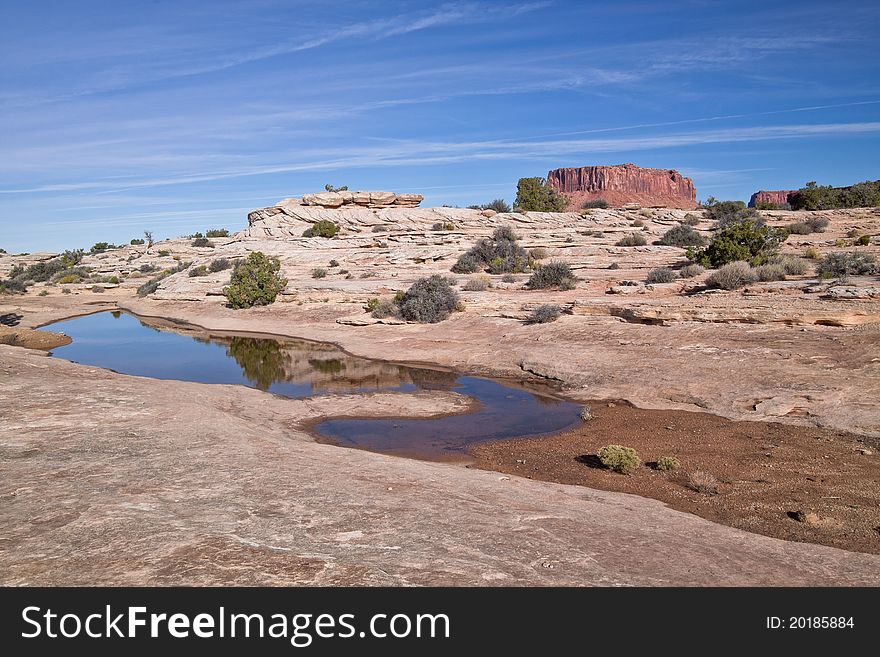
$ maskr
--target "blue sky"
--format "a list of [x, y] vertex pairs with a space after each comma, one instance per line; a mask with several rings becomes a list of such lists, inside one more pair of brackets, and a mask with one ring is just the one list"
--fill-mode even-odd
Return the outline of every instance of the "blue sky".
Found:
[[694, 179], [699, 197], [746, 198], [757, 189], [799, 188], [808, 180], [840, 185], [880, 177], [880, 9], [878, 2], [724, 2], [572, 1], [470, 2], [250, 1], [40, 2], [0, 3], [0, 246], [11, 252], [88, 246], [97, 241], [126, 242], [149, 228], [161, 239], [211, 227], [242, 228], [249, 210], [331, 184], [425, 194], [425, 205], [464, 205], [515, 196], [515, 180], [557, 167], [632, 162], [642, 166], [675, 168]]

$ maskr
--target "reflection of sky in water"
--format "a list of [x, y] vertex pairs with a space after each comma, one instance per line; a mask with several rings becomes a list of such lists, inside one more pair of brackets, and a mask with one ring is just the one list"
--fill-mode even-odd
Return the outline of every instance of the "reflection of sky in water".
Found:
[[74, 342], [54, 350], [52, 355], [78, 363], [106, 368], [126, 374], [163, 379], [222, 384], [240, 384], [295, 398], [331, 393], [341, 394], [379, 390], [411, 391], [419, 389], [452, 390], [478, 399], [482, 406], [472, 414], [432, 419], [352, 419], [330, 420], [318, 424], [315, 430], [341, 444], [382, 451], [436, 456], [450, 450], [458, 450], [473, 442], [553, 432], [566, 428], [577, 422], [579, 406], [489, 380], [425, 368], [402, 366], [359, 358], [307, 342], [238, 337], [197, 338], [149, 327], [127, 314], [104, 312], [52, 324], [46, 329], [70, 335]]

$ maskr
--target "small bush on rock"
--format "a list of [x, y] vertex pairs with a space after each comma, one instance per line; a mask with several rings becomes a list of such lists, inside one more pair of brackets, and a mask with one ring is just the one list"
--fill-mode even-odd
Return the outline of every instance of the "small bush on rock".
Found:
[[785, 280], [786, 274], [784, 267], [779, 264], [767, 264], [756, 267], [752, 271], [753, 275], [758, 281], [763, 282], [778, 281]]
[[609, 207], [608, 203], [605, 199], [599, 198], [597, 199], [589, 200], [585, 201], [582, 205], [582, 209], [605, 209]]
[[705, 271], [704, 267], [696, 263], [692, 263], [684, 266], [679, 270], [679, 274], [680, 278], [692, 278], [700, 275]]
[[577, 280], [568, 264], [563, 262], [552, 262], [538, 267], [530, 277], [525, 285], [531, 289], [544, 289], [557, 287], [563, 290], [568, 290], [574, 288]]
[[224, 238], [229, 236], [229, 230], [225, 229], [210, 229], [205, 232], [205, 237], [210, 238]]
[[312, 278], [317, 279], [325, 278], [327, 275], [327, 270], [323, 268], [314, 268], [311, 274]]
[[670, 283], [676, 280], [678, 277], [672, 269], [666, 267], [662, 267], [651, 270], [647, 278], [646, 282], [650, 284], [655, 284]]
[[223, 288], [223, 292], [232, 308], [238, 309], [271, 304], [285, 287], [287, 281], [279, 275], [280, 267], [280, 261], [276, 258], [267, 257], [263, 252], [256, 251], [252, 253], [235, 267], [232, 272], [229, 285]]
[[491, 287], [491, 279], [487, 276], [484, 275], [468, 280], [462, 288], [464, 291], [484, 291]]
[[636, 233], [632, 233], [623, 237], [616, 242], [616, 246], [626, 247], [643, 246], [647, 244], [646, 238], [640, 234]]
[[459, 305], [459, 295], [449, 284], [448, 278], [437, 275], [417, 280], [403, 295], [399, 302], [401, 316], [406, 320], [423, 323], [435, 323], [446, 319]]
[[334, 222], [327, 220], [319, 220], [303, 232], [303, 237], [317, 237], [332, 238], [338, 233], [339, 227]]
[[688, 475], [686, 482], [687, 488], [703, 494], [712, 495], [717, 494], [719, 485], [717, 478], [710, 474], [702, 471], [694, 471]]
[[698, 232], [688, 225], [680, 224], [667, 231], [659, 240], [659, 244], [667, 246], [687, 247], [700, 246], [705, 245], [706, 239]]
[[871, 237], [868, 235], [862, 235], [856, 239], [854, 243], [855, 246], [868, 246], [871, 242]]
[[829, 254], [817, 265], [817, 272], [821, 278], [835, 278], [844, 279], [851, 275], [870, 275], [877, 271], [876, 258], [872, 255], [867, 253], [849, 252], [838, 252]]
[[790, 255], [784, 255], [773, 260], [771, 264], [776, 264], [781, 267], [786, 275], [802, 275], [806, 273], [808, 266], [804, 260], [798, 257]]
[[756, 281], [756, 277], [751, 267], [748, 262], [740, 261], [735, 261], [722, 266], [716, 270], [707, 278], [706, 283], [709, 287], [718, 288], [726, 290], [734, 290]]
[[204, 237], [199, 237], [192, 241], [191, 246], [199, 248], [214, 248], [214, 244], [208, 239]]
[[529, 316], [526, 321], [527, 324], [540, 324], [553, 322], [560, 317], [563, 311], [562, 305], [554, 304], [543, 304], [535, 308]]
[[630, 474], [642, 464], [636, 452], [633, 448], [626, 447], [619, 445], [613, 444], [604, 447], [597, 451], [597, 455], [602, 464], [607, 468], [623, 474]]
[[655, 469], [661, 471], [670, 471], [680, 469], [680, 463], [677, 458], [670, 456], [660, 456], [655, 463]]
[[203, 265], [192, 268], [187, 275], [190, 277], [198, 277], [205, 276], [209, 273], [207, 267]]
[[702, 249], [689, 248], [687, 254], [690, 259], [709, 267], [719, 267], [725, 264], [737, 261], [745, 261], [753, 265], [765, 264], [775, 256], [781, 244], [788, 236], [787, 231], [772, 228], [749, 218], [739, 221], [731, 221], [723, 225], [717, 232], [708, 246]]
[[232, 263], [229, 259], [225, 258], [219, 258], [212, 261], [208, 267], [209, 271], [214, 273], [232, 268]]
[[494, 274], [509, 273], [517, 273], [526, 271], [529, 265], [529, 258], [527, 253], [518, 243], [519, 238], [510, 226], [497, 227], [490, 239], [483, 239], [461, 256], [451, 269], [454, 273], [472, 273], [482, 270], [487, 270]]

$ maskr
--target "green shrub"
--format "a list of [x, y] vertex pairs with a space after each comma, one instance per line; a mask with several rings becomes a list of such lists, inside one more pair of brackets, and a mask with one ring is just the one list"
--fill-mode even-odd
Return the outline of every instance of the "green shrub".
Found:
[[200, 277], [205, 276], [209, 273], [207, 266], [201, 265], [191, 269], [188, 274], [189, 277]]
[[805, 235], [810, 234], [813, 232], [809, 225], [804, 221], [798, 221], [800, 222], [789, 223], [785, 228], [789, 234], [800, 235]]
[[316, 222], [309, 228], [304, 231], [303, 237], [316, 237], [331, 238], [337, 235], [339, 228], [334, 222], [327, 220], [320, 220]]
[[705, 271], [704, 267], [696, 263], [692, 263], [684, 266], [679, 269], [679, 274], [680, 278], [692, 278], [701, 275]]
[[157, 276], [151, 279], [138, 287], [137, 291], [138, 297], [145, 297], [157, 291], [159, 287], [160, 282], [170, 274], [170, 272], [166, 270]]
[[670, 456], [660, 456], [655, 463], [655, 469], [661, 471], [670, 471], [680, 469], [680, 463], [677, 458]]
[[761, 282], [767, 282], [785, 280], [786, 274], [784, 267], [780, 264], [765, 264], [754, 268], [752, 272], [755, 278]]
[[208, 267], [208, 270], [213, 273], [223, 271], [232, 268], [232, 263], [229, 259], [225, 258], [219, 258], [212, 261]]
[[582, 421], [587, 422], [593, 420], [595, 416], [593, 415], [591, 407], [585, 404], [580, 411], [579, 416], [582, 420]]
[[81, 282], [83, 278], [82, 276], [76, 273], [72, 273], [68, 274], [64, 272], [61, 273], [64, 274], [57, 278], [53, 278], [53, 281], [59, 284], [72, 284]]
[[337, 192], [348, 191], [348, 186], [343, 186], [335, 187], [331, 184], [325, 184], [324, 189], [328, 192]]
[[601, 448], [597, 453], [600, 462], [607, 468], [623, 474], [629, 474], [635, 471], [642, 464], [636, 452], [633, 448], [625, 447], [620, 445], [612, 444]]
[[335, 259], [331, 259], [329, 262], [328, 266], [332, 268], [339, 267], [339, 262]]
[[498, 213], [507, 213], [511, 212], [511, 206], [502, 199], [496, 199], [487, 204], [467, 206], [471, 209], [486, 210], [492, 210]]
[[214, 244], [208, 239], [204, 237], [199, 237], [192, 241], [191, 246], [199, 248], [214, 248]]
[[616, 242], [616, 246], [624, 247], [643, 246], [647, 244], [647, 240], [643, 235], [636, 233], [632, 233], [623, 237]]
[[205, 232], [205, 237], [210, 238], [222, 238], [229, 237], [229, 231], [224, 228], [222, 229], [210, 229]]
[[435, 323], [445, 319], [459, 306], [459, 295], [450, 285], [447, 278], [437, 275], [419, 279], [408, 289], [399, 302], [400, 314], [405, 320], [423, 323]]
[[484, 291], [491, 287], [491, 279], [487, 276], [483, 275], [471, 279], [466, 282], [462, 289], [466, 291]]
[[705, 217], [710, 220], [717, 222], [717, 227], [721, 228], [730, 223], [739, 223], [749, 220], [756, 224], [762, 225], [763, 221], [757, 211], [753, 208], [749, 208], [741, 201], [722, 201], [720, 202], [712, 200], [705, 209]]
[[11, 279], [0, 280], [0, 294], [24, 294], [27, 290], [27, 286], [25, 282], [19, 279], [9, 278]]
[[736, 261], [724, 265], [716, 270], [707, 278], [706, 283], [709, 287], [727, 290], [732, 290], [737, 289], [751, 283], [755, 282], [756, 276], [748, 262], [740, 261]]
[[327, 270], [319, 267], [312, 270], [311, 274], [312, 278], [317, 279], [325, 278], [327, 275]]
[[701, 218], [696, 215], [691, 213], [687, 213], [681, 223], [685, 225], [693, 227], [701, 223]]
[[553, 322], [560, 317], [563, 311], [562, 306], [555, 304], [542, 304], [535, 308], [526, 320], [526, 324], [540, 324]]
[[814, 247], [808, 247], [804, 253], [804, 257], [813, 260], [817, 260], [821, 258], [821, 253], [818, 248]]
[[232, 308], [238, 309], [271, 304], [286, 285], [287, 281], [279, 275], [280, 267], [280, 261], [276, 258], [268, 257], [264, 253], [257, 251], [252, 253], [235, 267], [232, 272], [229, 285], [222, 290]]
[[791, 208], [798, 210], [819, 210], [841, 208], [868, 207], [880, 206], [880, 180], [876, 181], [866, 181], [847, 187], [818, 186], [815, 182], [810, 182], [791, 196]]
[[393, 300], [387, 299], [380, 300], [376, 299], [376, 304], [371, 310], [372, 317], [380, 319], [391, 317], [401, 318], [400, 309], [399, 304]]
[[548, 254], [546, 248], [542, 247], [534, 247], [528, 251], [528, 256], [534, 260], [540, 260], [546, 258]]
[[787, 231], [775, 229], [749, 219], [739, 221], [729, 221], [719, 228], [709, 245], [703, 249], [688, 248], [688, 258], [706, 266], [717, 267], [736, 261], [745, 261], [753, 265], [765, 264], [777, 253], [780, 245], [787, 237]]
[[862, 235], [855, 240], [854, 245], [859, 246], [868, 246], [871, 242], [871, 237], [868, 235]]
[[563, 290], [568, 290], [574, 288], [577, 280], [568, 264], [563, 262], [550, 262], [537, 268], [532, 274], [525, 285], [531, 289], [544, 289], [558, 287]]
[[509, 273], [518, 273], [526, 271], [529, 265], [528, 253], [518, 244], [518, 237], [510, 226], [497, 227], [491, 238], [481, 240], [458, 259], [450, 270], [456, 273], [474, 273], [481, 270], [487, 270], [494, 274]]
[[647, 283], [651, 284], [666, 283], [670, 283], [674, 281], [678, 278], [675, 271], [666, 267], [659, 268], [656, 268], [650, 271], [646, 280]]
[[93, 245], [90, 250], [90, 253], [95, 254], [102, 253], [108, 250], [117, 248], [116, 246], [110, 243], [106, 242], [98, 242]]
[[684, 224], [680, 224], [668, 230], [659, 240], [658, 243], [666, 246], [689, 247], [705, 245], [706, 239], [698, 232], [688, 225]]
[[166, 257], [170, 255], [170, 251], [165, 249], [160, 249], [157, 254], [161, 257]]
[[877, 271], [876, 260], [874, 256], [868, 253], [850, 252], [839, 252], [828, 254], [817, 266], [817, 272], [821, 278], [835, 278], [844, 279], [851, 275], [868, 275], [873, 274]]
[[371, 312], [377, 308], [380, 302], [380, 298], [376, 297], [368, 299], [365, 307], [367, 311]]
[[145, 239], [135, 238], [130, 241], [130, 245], [144, 245], [145, 243]]
[[609, 207], [608, 202], [604, 199], [598, 198], [596, 199], [588, 200], [583, 203], [581, 207], [583, 209], [605, 209]]
[[801, 221], [790, 224], [785, 228], [792, 234], [801, 234], [824, 233], [830, 222], [827, 218], [823, 217], [814, 216]]
[[200, 239], [205, 237], [203, 233], [201, 232], [196, 232], [188, 236], [191, 239]]
[[566, 199], [560, 195], [555, 189], [547, 185], [545, 179], [540, 177], [520, 178], [517, 187], [517, 194], [514, 206], [520, 212], [536, 211], [541, 212], [564, 212], [566, 205]]
[[152, 264], [144, 264], [139, 267], [139, 271], [144, 274], [154, 272], [159, 268]]
[[117, 285], [120, 283], [120, 279], [118, 278], [119, 277], [114, 275], [109, 277], [108, 283]]

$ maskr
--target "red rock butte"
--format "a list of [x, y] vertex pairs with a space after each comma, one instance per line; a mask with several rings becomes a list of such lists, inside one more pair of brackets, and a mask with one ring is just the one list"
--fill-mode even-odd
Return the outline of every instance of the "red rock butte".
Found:
[[566, 197], [568, 210], [579, 210], [586, 201], [604, 199], [610, 206], [618, 207], [630, 204], [636, 204], [649, 207], [663, 207], [693, 209], [697, 207], [695, 187], [692, 180], [671, 169], [642, 168], [630, 163], [620, 165], [561, 168], [548, 172], [547, 180], [549, 185]]
[[790, 204], [793, 196], [799, 190], [780, 190], [768, 191], [762, 190], [752, 194], [748, 204], [749, 207], [756, 207], [759, 203], [764, 204], [770, 204], [778, 206], [788, 203]]

